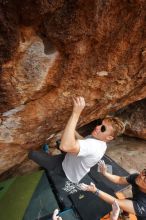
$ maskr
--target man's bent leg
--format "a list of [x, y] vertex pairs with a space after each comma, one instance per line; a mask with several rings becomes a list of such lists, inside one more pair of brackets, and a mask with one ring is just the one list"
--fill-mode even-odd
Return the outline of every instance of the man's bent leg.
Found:
[[62, 154], [53, 156], [49, 155], [46, 153], [42, 151], [30, 151], [28, 155], [28, 158], [32, 160], [38, 164], [42, 167], [48, 170], [49, 171], [53, 170], [54, 168], [58, 166], [62, 166], [62, 162], [65, 156], [65, 155]]

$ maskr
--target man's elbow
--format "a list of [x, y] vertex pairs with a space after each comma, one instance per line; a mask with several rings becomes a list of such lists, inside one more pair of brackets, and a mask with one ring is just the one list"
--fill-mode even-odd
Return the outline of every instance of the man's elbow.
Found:
[[66, 152], [66, 151], [67, 147], [66, 149], [65, 145], [60, 144], [59, 149], [62, 151]]
[[73, 145], [69, 144], [71, 145], [61, 144], [60, 144], [60, 147], [59, 147], [61, 151], [63, 151], [69, 153], [76, 153], [79, 151], [79, 147], [75, 144]]
[[70, 151], [71, 145], [68, 145], [68, 143], [65, 143], [61, 142], [59, 148], [61, 151], [68, 152], [69, 149]]
[[72, 140], [68, 140], [68, 138], [62, 138], [60, 143], [60, 147], [59, 147], [61, 151], [68, 152], [69, 149], [72, 148], [75, 143], [75, 140], [70, 139]]

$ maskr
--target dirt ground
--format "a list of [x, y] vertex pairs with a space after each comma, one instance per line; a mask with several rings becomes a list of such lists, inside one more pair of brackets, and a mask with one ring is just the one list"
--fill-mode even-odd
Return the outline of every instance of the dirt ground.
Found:
[[123, 136], [119, 137], [108, 145], [108, 149], [106, 153], [106, 154], [119, 164], [119, 165], [125, 169], [130, 173], [132, 173], [136, 171], [140, 171], [144, 168], [146, 168], [146, 141], [142, 140], [143, 139], [134, 138], [126, 136]]

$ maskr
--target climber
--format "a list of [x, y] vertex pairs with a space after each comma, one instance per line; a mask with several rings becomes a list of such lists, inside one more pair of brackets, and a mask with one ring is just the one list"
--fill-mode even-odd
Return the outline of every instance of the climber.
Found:
[[91, 167], [95, 165], [103, 156], [105, 152], [107, 147], [106, 142], [113, 140], [117, 136], [121, 134], [124, 130], [124, 124], [118, 118], [112, 117], [107, 117], [103, 119], [98, 119], [96, 126], [89, 137], [85, 138], [81, 137], [75, 130], [80, 115], [85, 106], [85, 101], [83, 97], [78, 97], [73, 99], [73, 110], [71, 115], [67, 123], [65, 128], [61, 139], [60, 150], [66, 152], [66, 155], [63, 154], [55, 156], [49, 156], [43, 152], [39, 151], [31, 151], [29, 154], [29, 158], [48, 170], [48, 172], [53, 169], [57, 166], [61, 166], [67, 178], [73, 183], [77, 183], [89, 172]]
[[139, 173], [132, 174], [128, 175], [130, 176], [124, 177], [113, 175], [107, 172], [107, 168], [103, 160], [102, 159], [99, 163], [99, 169], [102, 174], [108, 179], [114, 183], [117, 184], [131, 184], [132, 188], [133, 198], [121, 199], [117, 199], [114, 197], [96, 188], [95, 184], [91, 183], [90, 185], [82, 184], [80, 184], [81, 189], [85, 191], [89, 191], [96, 194], [98, 197], [102, 199], [108, 203], [112, 204], [115, 198], [120, 208], [125, 212], [135, 214], [138, 220], [142, 220], [146, 219], [146, 169]]

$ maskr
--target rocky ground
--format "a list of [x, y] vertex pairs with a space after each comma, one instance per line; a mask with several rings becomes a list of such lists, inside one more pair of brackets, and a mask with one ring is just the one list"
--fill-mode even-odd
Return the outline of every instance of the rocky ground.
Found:
[[146, 168], [146, 141], [137, 138], [133, 138], [125, 136], [124, 136], [117, 138], [117, 139], [109, 144], [109, 147], [107, 151], [107, 155], [109, 156], [118, 163], [118, 164], [129, 172], [131, 173], [135, 171], [140, 171], [144, 168]]

